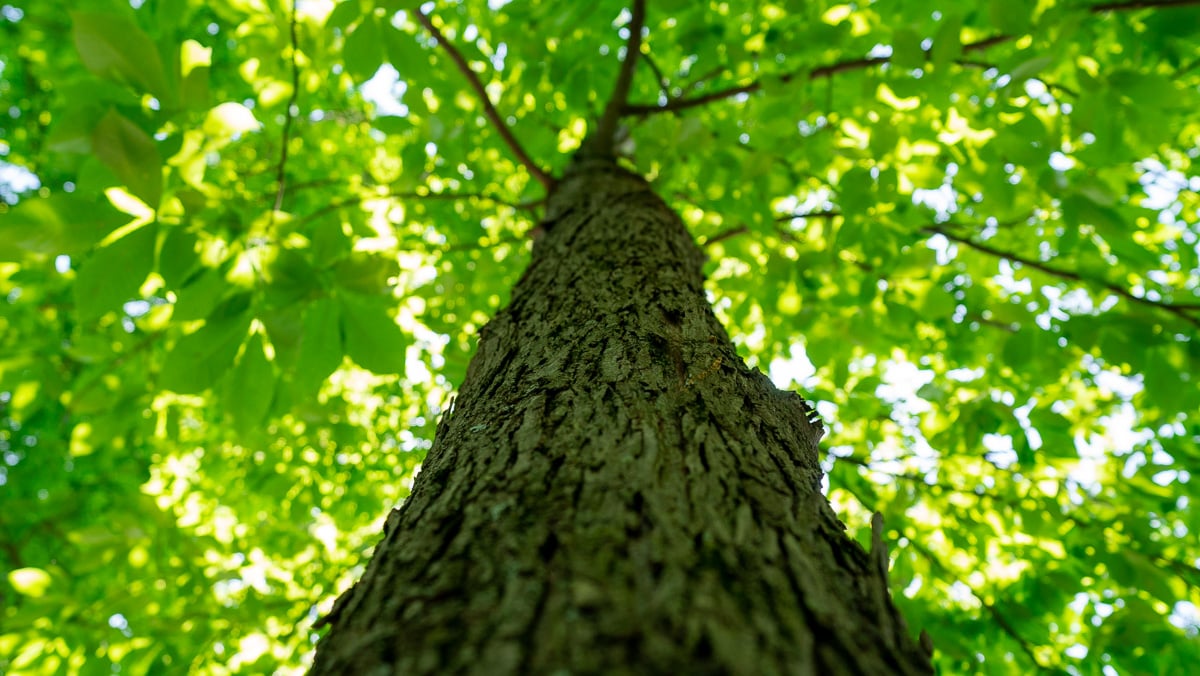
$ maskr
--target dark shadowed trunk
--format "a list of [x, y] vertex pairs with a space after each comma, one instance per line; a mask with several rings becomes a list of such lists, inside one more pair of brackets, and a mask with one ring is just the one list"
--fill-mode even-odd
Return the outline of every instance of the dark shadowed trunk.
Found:
[[679, 219], [641, 179], [602, 161], [580, 161], [557, 184], [548, 205], [546, 230], [508, 306], [486, 327], [452, 413], [446, 414], [411, 496], [388, 520], [387, 531], [361, 581], [339, 600], [317, 653], [314, 674], [450, 673], [931, 674], [928, 658], [908, 635], [887, 595], [882, 551], [869, 555], [848, 538], [821, 493], [817, 445], [822, 428], [800, 396], [777, 390], [763, 374], [745, 367], [706, 301], [701, 269], [703, 256]]

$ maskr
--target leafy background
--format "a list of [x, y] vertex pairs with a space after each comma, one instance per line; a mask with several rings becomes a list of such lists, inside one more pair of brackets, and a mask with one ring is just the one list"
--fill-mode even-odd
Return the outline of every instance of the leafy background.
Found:
[[[536, 169], [515, 158], [446, 47], [459, 51], [523, 149], [548, 172], [560, 170], [604, 105], [628, 31], [623, 2], [465, 1], [421, 5], [446, 40], [439, 45], [406, 2], [357, 0], [4, 0], [0, 19], [0, 439], [0, 668], [10, 673], [299, 673], [312, 654], [315, 620], [360, 573], [387, 510], [402, 500], [473, 349], [473, 337], [523, 270], [544, 194]], [[872, 510], [885, 514], [895, 596], [913, 631], [928, 630], [944, 673], [1178, 674], [1200, 661], [1200, 585], [1195, 468], [1200, 460], [1200, 310], [1196, 159], [1200, 151], [1200, 8], [1191, 1], [736, 2], [651, 0], [622, 152], [679, 211], [709, 254], [713, 303], [749, 361], [814, 400], [828, 427], [829, 498], [859, 538]]]

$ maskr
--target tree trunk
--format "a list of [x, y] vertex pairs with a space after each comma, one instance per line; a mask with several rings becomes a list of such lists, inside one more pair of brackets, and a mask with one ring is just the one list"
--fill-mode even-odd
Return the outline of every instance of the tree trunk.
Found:
[[509, 305], [486, 326], [452, 412], [446, 413], [409, 499], [393, 513], [363, 579], [337, 602], [316, 656], [315, 674], [533, 673], [848, 674], [932, 674], [927, 656], [908, 635], [886, 592], [886, 555], [879, 544], [873, 557], [848, 538], [821, 493], [817, 443], [823, 430], [799, 395], [778, 391], [763, 374], [745, 367], [705, 298], [701, 253], [682, 223], [642, 179], [601, 160], [577, 161], [551, 194], [544, 233]]

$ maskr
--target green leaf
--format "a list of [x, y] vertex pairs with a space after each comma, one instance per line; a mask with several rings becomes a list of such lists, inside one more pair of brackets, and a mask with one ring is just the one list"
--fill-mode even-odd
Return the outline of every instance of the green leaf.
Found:
[[169, 229], [165, 237], [159, 253], [158, 272], [163, 278], [168, 287], [176, 289], [182, 286], [200, 264], [200, 257], [197, 249], [199, 242], [198, 236], [188, 228], [177, 226]]
[[870, 131], [869, 148], [877, 159], [893, 151], [899, 139], [899, 134], [894, 124], [889, 120], [884, 118], [871, 127]]
[[46, 197], [31, 197], [23, 200], [7, 213], [0, 212], [0, 262], [20, 262], [26, 259], [60, 255], [73, 256], [89, 249], [120, 224], [128, 222], [129, 216], [114, 209], [108, 201], [76, 193], [56, 193]]
[[898, 28], [893, 35], [892, 46], [892, 62], [898, 67], [906, 70], [919, 68], [925, 65], [926, 57], [925, 53], [921, 46], [922, 38], [916, 31], [906, 28]]
[[208, 269], [191, 278], [184, 287], [179, 290], [173, 309], [173, 318], [177, 321], [191, 321], [207, 318], [231, 287], [219, 269]]
[[1174, 82], [1166, 75], [1129, 69], [1117, 69], [1108, 76], [1109, 86], [1138, 106], [1168, 107], [1179, 102], [1180, 94]]
[[428, 67], [430, 59], [430, 51], [423, 49], [415, 35], [388, 27], [383, 32], [385, 51], [389, 62], [401, 73], [409, 73]]
[[1128, 238], [1128, 232], [1126, 223], [1116, 211], [1110, 207], [1100, 204], [1083, 194], [1077, 193], [1064, 198], [1062, 205], [1063, 218], [1070, 226], [1077, 227], [1084, 225], [1090, 225], [1105, 238], [1117, 242]]
[[1022, 35], [1030, 28], [1038, 0], [989, 0], [989, 16], [994, 26], [1002, 33], [1012, 35]]
[[92, 141], [96, 156], [103, 162], [121, 179], [131, 192], [153, 209], [157, 209], [162, 195], [162, 160], [158, 152], [155, 141], [139, 127], [112, 108], [101, 120], [93, 132]]
[[159, 383], [162, 388], [185, 394], [199, 393], [210, 387], [225, 373], [233, 362], [250, 326], [252, 315], [249, 311], [238, 315], [207, 321], [201, 328], [179, 339], [166, 357], [162, 370]]
[[346, 71], [356, 83], [360, 84], [371, 78], [383, 63], [384, 57], [383, 35], [377, 18], [373, 14], [364, 17], [355, 29], [346, 36], [343, 55]]
[[271, 306], [283, 306], [292, 304], [315, 292], [321, 288], [315, 270], [301, 251], [288, 248], [279, 248], [263, 270], [266, 287], [266, 298]]
[[947, 392], [940, 386], [930, 381], [917, 390], [917, 395], [921, 398], [934, 403], [941, 403], [947, 400]]
[[391, 288], [391, 281], [399, 272], [399, 265], [393, 255], [357, 251], [340, 261], [334, 268], [335, 281], [339, 287], [367, 295], [374, 295], [386, 292]]
[[1054, 57], [1044, 55], [1031, 58], [1021, 63], [1010, 71], [1010, 86], [1023, 84], [1027, 80], [1037, 75], [1042, 71], [1050, 66], [1054, 63]]
[[343, 0], [337, 4], [327, 17], [325, 25], [326, 29], [344, 29], [360, 17], [363, 11], [363, 7], [361, 3], [356, 0]]
[[233, 369], [227, 382], [224, 400], [227, 411], [233, 419], [235, 428], [242, 434], [249, 434], [265, 417], [270, 408], [276, 385], [276, 377], [273, 364], [266, 354], [262, 334], [256, 332], [246, 341], [241, 355]]
[[75, 45], [85, 66], [94, 73], [102, 77], [130, 84], [157, 97], [166, 105], [172, 105], [174, 101], [162, 60], [154, 43], [140, 27], [128, 18], [114, 14], [82, 11], [71, 13]]
[[76, 311], [81, 321], [90, 321], [136, 297], [141, 286], [154, 267], [156, 239], [158, 228], [154, 225], [146, 225], [137, 228], [100, 248], [82, 264], [73, 287]]
[[934, 37], [931, 52], [931, 60], [936, 69], [940, 70], [961, 56], [962, 52], [961, 32], [962, 28], [962, 17], [958, 15], [953, 15], [945, 18], [941, 23]]
[[857, 214], [866, 212], [874, 202], [873, 195], [874, 181], [868, 169], [856, 166], [842, 176], [837, 186], [839, 197], [839, 202], [844, 212], [848, 214]]
[[346, 353], [359, 365], [378, 374], [402, 374], [405, 369], [405, 354], [408, 338], [388, 313], [385, 304], [349, 294], [341, 294], [339, 298]]
[[92, 152], [92, 135], [97, 119], [107, 111], [107, 105], [101, 105], [104, 100], [103, 87], [93, 80], [88, 83], [98, 86], [86, 87], [79, 85], [65, 88], [64, 96], [78, 95], [82, 94], [87, 97], [86, 102], [76, 107], [71, 107], [54, 117], [46, 141], [46, 148], [58, 153], [70, 153], [87, 154]]
[[420, 143], [408, 143], [401, 152], [402, 168], [403, 172], [397, 186], [400, 190], [406, 190], [420, 184], [429, 160], [424, 148]]
[[1015, 370], [1019, 370], [1027, 365], [1036, 354], [1037, 344], [1037, 331], [1029, 327], [1025, 327], [1010, 335], [1005, 343], [1002, 354], [1004, 363]]
[[341, 313], [338, 303], [328, 298], [321, 298], [309, 305], [304, 315], [302, 337], [300, 341], [299, 354], [295, 366], [295, 380], [303, 389], [316, 388], [341, 365], [343, 357], [343, 350], [341, 330]]
[[1057, 250], [1060, 255], [1070, 255], [1076, 248], [1079, 242], [1080, 236], [1079, 228], [1073, 225], [1069, 225], [1063, 228], [1063, 233], [1058, 242]]
[[336, 261], [346, 254], [350, 252], [353, 243], [348, 237], [339, 218], [325, 218], [315, 224], [310, 236], [312, 255], [315, 262], [318, 266], [326, 266]]

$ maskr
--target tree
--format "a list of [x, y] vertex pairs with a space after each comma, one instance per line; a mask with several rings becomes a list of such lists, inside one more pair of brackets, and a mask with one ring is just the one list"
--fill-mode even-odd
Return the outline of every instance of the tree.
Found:
[[488, 322], [452, 413], [445, 416], [412, 494], [395, 514], [363, 580], [333, 611], [332, 631], [318, 652], [314, 673], [426, 672], [545, 673], [564, 670], [591, 673], [928, 673], [931, 669], [888, 602], [886, 554], [876, 542], [876, 564], [846, 535], [820, 492], [819, 423], [801, 396], [778, 391], [763, 374], [745, 367], [703, 296], [703, 255], [682, 223], [643, 178], [619, 168], [613, 153], [615, 121], [624, 104], [639, 44], [645, 6], [637, 1], [632, 14], [626, 60], [605, 113], [561, 178], [550, 182], [543, 236], [510, 304]]
[[[388, 507], [405, 501], [362, 584], [334, 612], [318, 665], [375, 606], [368, 593], [391, 557], [433, 556], [425, 582], [504, 576], [507, 609], [562, 621], [538, 625], [549, 637], [612, 633], [599, 665], [634, 651], [655, 665], [708, 651], [711, 665], [782, 664], [781, 640], [848, 623], [849, 612], [794, 613], [850, 602], [865, 633], [789, 654], [814, 664], [874, 659], [881, 645], [920, 665], [922, 658], [890, 607], [933, 637], [935, 666], [945, 671], [1178, 673], [1198, 658], [1195, 511], [1200, 306], [1195, 185], [1198, 8], [1194, 2], [880, 4], [651, 2], [642, 21], [623, 3], [429, 3], [419, 13], [398, 3], [88, 2], [5, 4], [0, 79], [10, 121], [0, 131], [5, 209], [0, 215], [0, 419], [3, 592], [0, 666], [17, 674], [92, 669], [272, 672], [308, 660], [316, 620], [358, 573]], [[438, 614], [493, 602], [449, 594], [408, 604], [425, 647], [445, 645]], [[595, 625], [615, 590], [644, 594], [656, 634]], [[475, 644], [535, 667], [567, 659], [499, 634]], [[829, 428], [818, 459], [810, 411], [754, 373], [756, 365], [799, 387]], [[712, 519], [702, 527], [671, 508], [683, 476]], [[787, 588], [805, 564], [861, 583]], [[732, 346], [704, 306], [694, 240], [703, 247], [715, 314], [734, 337]], [[829, 501], [864, 547], [843, 540], [815, 487], [819, 459]], [[464, 555], [493, 548], [520, 571], [465, 566]], [[538, 574], [590, 570], [598, 579], [537, 588]], [[515, 527], [494, 543], [456, 536], [486, 522]], [[420, 510], [446, 528], [398, 542]], [[630, 446], [585, 468], [604, 440], [620, 438]], [[438, 427], [442, 431], [409, 500], [408, 483]], [[636, 470], [675, 462], [674, 485]], [[599, 508], [572, 511], [572, 485]], [[613, 189], [624, 199], [585, 219]], [[516, 447], [513, 467], [484, 459]], [[420, 549], [421, 537], [442, 538], [446, 551]], [[703, 453], [667, 455], [703, 437]], [[620, 524], [584, 517], [626, 510]]]

